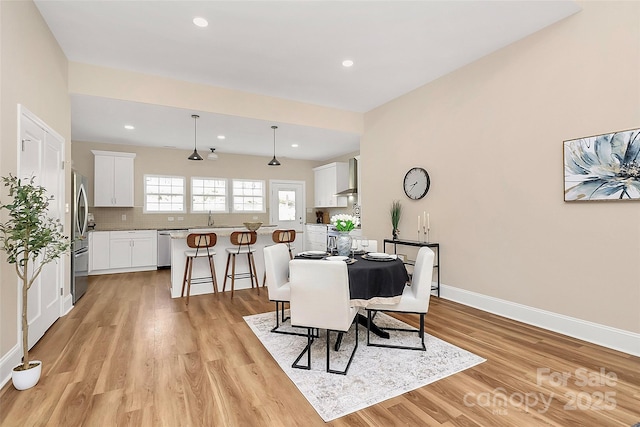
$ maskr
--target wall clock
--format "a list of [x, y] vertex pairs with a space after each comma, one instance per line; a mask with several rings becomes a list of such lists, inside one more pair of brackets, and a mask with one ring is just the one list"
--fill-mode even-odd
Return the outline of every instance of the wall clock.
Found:
[[424, 197], [427, 193], [430, 187], [430, 176], [424, 168], [414, 167], [407, 172], [404, 178], [403, 186], [405, 194], [411, 199], [418, 200]]

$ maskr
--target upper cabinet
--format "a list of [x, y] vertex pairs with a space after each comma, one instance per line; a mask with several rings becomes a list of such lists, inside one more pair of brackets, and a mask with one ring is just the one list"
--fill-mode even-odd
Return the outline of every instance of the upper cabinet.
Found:
[[94, 207], [134, 207], [134, 163], [135, 153], [129, 153], [91, 150], [95, 157], [94, 170]]
[[314, 168], [315, 188], [315, 207], [347, 207], [347, 197], [335, 195], [340, 191], [345, 190], [348, 186], [348, 178], [349, 170], [348, 163], [344, 162], [336, 162]]

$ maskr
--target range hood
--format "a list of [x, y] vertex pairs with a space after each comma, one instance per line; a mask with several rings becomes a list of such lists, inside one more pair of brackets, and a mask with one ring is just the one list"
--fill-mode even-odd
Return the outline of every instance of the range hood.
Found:
[[353, 195], [357, 194], [358, 181], [357, 180], [357, 161], [354, 157], [349, 160], [349, 170], [348, 183], [349, 185], [347, 189], [336, 193], [337, 196], [346, 196]]

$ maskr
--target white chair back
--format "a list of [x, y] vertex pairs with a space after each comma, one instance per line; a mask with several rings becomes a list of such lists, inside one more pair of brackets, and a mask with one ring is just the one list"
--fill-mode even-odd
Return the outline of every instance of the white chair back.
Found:
[[289, 263], [290, 259], [288, 247], [285, 243], [279, 243], [264, 248], [265, 272], [268, 291], [270, 300], [288, 301], [290, 295], [283, 295], [278, 289], [289, 282]]
[[290, 280], [291, 294], [290, 305], [292, 325], [341, 331], [348, 331], [358, 309], [350, 307], [350, 299], [347, 264], [343, 262], [329, 262], [322, 260], [307, 260], [295, 259], [290, 262]]
[[428, 308], [429, 301], [431, 293], [431, 287], [433, 270], [434, 258], [435, 254], [429, 247], [422, 247], [418, 252], [412, 277], [411, 287], [411, 292], [416, 300], [424, 301], [426, 303], [425, 310]]
[[365, 250], [368, 252], [378, 252], [377, 247], [377, 240], [368, 240], [368, 245], [365, 249], [362, 244], [362, 240], [358, 240], [357, 250]]

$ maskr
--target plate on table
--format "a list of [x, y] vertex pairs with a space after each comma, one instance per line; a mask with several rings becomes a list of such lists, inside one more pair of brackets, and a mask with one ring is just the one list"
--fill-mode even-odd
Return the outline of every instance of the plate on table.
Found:
[[391, 261], [396, 259], [398, 257], [395, 255], [391, 255], [384, 253], [369, 253], [364, 255], [363, 254], [363, 258], [368, 260], [377, 261]]
[[306, 258], [317, 259], [321, 259], [328, 255], [325, 251], [306, 251], [298, 254], [298, 256]]
[[326, 260], [331, 261], [345, 261], [349, 260], [349, 257], [345, 256], [327, 256], [329, 257], [325, 258]]

